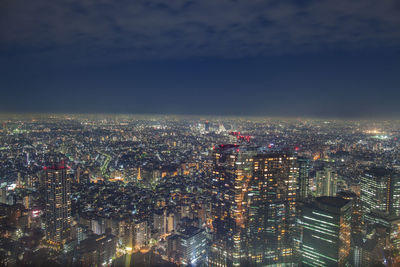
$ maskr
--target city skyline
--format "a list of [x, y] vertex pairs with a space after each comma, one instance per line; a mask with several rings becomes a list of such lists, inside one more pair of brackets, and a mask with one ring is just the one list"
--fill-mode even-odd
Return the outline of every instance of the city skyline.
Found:
[[241, 267], [290, 267], [400, 267], [400, 0], [173, 0], [56, 0], [2, 0], [0, 6], [0, 266], [135, 267]]
[[297, 266], [350, 266], [357, 267], [383, 265], [393, 267], [400, 263], [400, 156], [400, 121], [276, 119], [252, 119], [228, 117], [101, 115], [1, 114], [0, 120], [0, 264], [14, 266], [189, 266], [267, 266], [278, 264]]

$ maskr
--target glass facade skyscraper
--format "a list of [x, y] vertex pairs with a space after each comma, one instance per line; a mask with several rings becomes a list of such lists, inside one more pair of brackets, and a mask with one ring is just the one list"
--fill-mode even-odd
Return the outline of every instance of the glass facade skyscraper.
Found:
[[400, 215], [400, 176], [392, 170], [380, 167], [372, 168], [364, 173], [361, 178], [361, 202], [363, 210], [364, 216], [372, 211], [386, 212], [391, 214]]

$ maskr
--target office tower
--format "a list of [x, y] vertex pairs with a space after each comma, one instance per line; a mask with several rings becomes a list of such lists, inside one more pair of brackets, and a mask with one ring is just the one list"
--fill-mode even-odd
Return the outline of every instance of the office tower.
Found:
[[149, 245], [150, 237], [150, 229], [147, 221], [145, 220], [140, 220], [136, 222], [135, 223], [134, 229], [135, 233], [135, 247], [139, 248], [145, 248]]
[[337, 173], [333, 171], [331, 167], [326, 167], [321, 170], [316, 171], [316, 196], [336, 196], [337, 186]]
[[305, 157], [298, 157], [297, 159], [299, 175], [298, 176], [297, 192], [296, 197], [297, 197], [296, 202], [296, 223], [292, 233], [293, 239], [293, 244], [294, 256], [295, 262], [300, 262], [301, 258], [302, 227], [299, 223], [299, 219], [300, 219], [298, 215], [302, 213], [302, 208], [305, 202], [309, 201], [309, 197], [311, 197], [310, 186], [309, 181], [310, 163], [310, 159]]
[[365, 249], [364, 251], [365, 243], [363, 237], [363, 236], [360, 232], [360, 234], [351, 235], [351, 249], [349, 259], [350, 265], [356, 267], [369, 266], [369, 264], [367, 264], [363, 265], [363, 254], [365, 254]]
[[302, 262], [303, 266], [345, 266], [348, 260], [350, 250], [351, 220], [352, 204], [350, 200], [346, 200], [338, 197], [332, 197], [324, 196], [316, 198], [313, 202], [305, 204], [303, 208], [303, 212], [301, 222], [303, 229], [302, 256]]
[[207, 246], [208, 246], [206, 237], [204, 229], [196, 228], [198, 227], [189, 226], [179, 231], [179, 250], [181, 257], [181, 263], [184, 265], [197, 265], [201, 263], [204, 259], [207, 251]]
[[[256, 227], [249, 227], [250, 231], [255, 230], [249, 242], [254, 242], [254, 248], [256, 252], [262, 251], [262, 265], [275, 264], [289, 264], [294, 262], [293, 239], [293, 231], [295, 227], [296, 219], [296, 195], [298, 174], [297, 159], [294, 155], [282, 152], [266, 153], [259, 154], [254, 157], [254, 174], [249, 191], [255, 195], [259, 193], [258, 201], [250, 202], [249, 209], [249, 225], [256, 224]], [[249, 250], [248, 254], [253, 255], [254, 251]], [[258, 192], [251, 192], [255, 187]], [[254, 259], [250, 262], [254, 263]]]
[[337, 193], [337, 196], [343, 198], [347, 200], [351, 200], [352, 202], [352, 215], [351, 224], [352, 234], [357, 234], [361, 233], [362, 229], [362, 211], [360, 197], [356, 194], [354, 192], [348, 191], [342, 191]]
[[243, 202], [247, 180], [251, 178], [252, 174], [252, 156], [255, 152], [241, 149], [236, 145], [227, 144], [225, 145], [219, 145], [214, 152], [214, 166], [212, 184], [212, 203], [211, 208], [212, 232], [212, 244], [208, 261], [209, 266], [239, 266], [243, 255], [241, 238], [244, 227], [245, 212]]
[[153, 221], [152, 228], [157, 234], [157, 236], [161, 236], [165, 234], [166, 233], [165, 228], [165, 215], [166, 211], [161, 209], [159, 210], [155, 210], [153, 214]]
[[63, 164], [45, 167], [45, 198], [46, 204], [45, 211], [46, 239], [51, 247], [57, 249], [61, 249], [63, 244], [69, 239], [70, 235], [71, 213], [71, 206], [70, 191], [71, 177], [70, 170]]
[[310, 159], [305, 157], [298, 157], [297, 161], [298, 161], [299, 174], [298, 181], [298, 187], [297, 198], [300, 199], [305, 199], [308, 197], [309, 191], [309, 177], [310, 163]]
[[361, 178], [361, 203], [363, 212], [363, 216], [367, 215], [369, 212], [374, 211], [384, 212], [397, 215], [400, 215], [400, 176], [392, 170], [380, 167], [374, 167], [364, 173]]
[[255, 265], [261, 265], [293, 262], [293, 238], [292, 233], [295, 223], [295, 216], [296, 194], [298, 173], [297, 160], [295, 156], [281, 152], [272, 153], [262, 152], [247, 148], [239, 148], [233, 145], [222, 145], [215, 151], [215, 164], [213, 186], [212, 218], [213, 224], [213, 242], [209, 259], [209, 266], [235, 266], [248, 264]]
[[124, 248], [129, 252], [133, 252], [132, 251], [134, 247], [135, 237], [135, 226], [130, 219], [125, 219], [118, 222], [118, 228], [117, 232], [118, 232], [119, 241]]

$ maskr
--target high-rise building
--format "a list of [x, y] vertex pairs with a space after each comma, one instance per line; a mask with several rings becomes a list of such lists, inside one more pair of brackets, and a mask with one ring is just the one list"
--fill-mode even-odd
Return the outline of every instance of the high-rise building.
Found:
[[[265, 153], [259, 154], [254, 157], [254, 175], [252, 178], [252, 187], [249, 187], [249, 192], [258, 186], [254, 193], [259, 192], [258, 201], [250, 202], [249, 208], [255, 207], [257, 212], [249, 215], [249, 223], [258, 222], [257, 228], [249, 242], [256, 240], [255, 246], [256, 252], [262, 249], [263, 265], [276, 264], [293, 263], [294, 259], [293, 242], [293, 232], [296, 221], [296, 197], [298, 173], [297, 161], [297, 157], [289, 153], [281, 152], [274, 153]], [[253, 254], [253, 250], [248, 253]]]
[[70, 191], [71, 177], [70, 170], [63, 164], [44, 167], [45, 175], [45, 200], [46, 204], [45, 211], [46, 240], [50, 246], [56, 249], [61, 249], [63, 245], [67, 242], [70, 236], [71, 214], [71, 206]]
[[362, 229], [362, 214], [360, 197], [356, 194], [354, 192], [348, 191], [342, 191], [337, 193], [337, 196], [352, 201], [352, 210], [351, 227], [352, 233], [353, 235], [361, 233]]
[[215, 164], [213, 186], [212, 219], [213, 223], [213, 243], [209, 260], [209, 266], [235, 266], [247, 264], [258, 265], [285, 263], [293, 262], [293, 238], [292, 234], [295, 224], [296, 196], [298, 172], [297, 159], [294, 155], [282, 152], [262, 152], [255, 149], [242, 148], [232, 145], [222, 145], [215, 152]]
[[316, 171], [316, 195], [317, 197], [322, 196], [336, 196], [337, 188], [337, 173], [334, 171], [330, 167], [326, 167], [321, 170]]
[[208, 261], [209, 266], [239, 266], [244, 254], [242, 250], [242, 231], [245, 229], [244, 224], [245, 215], [244, 198], [247, 186], [246, 183], [252, 176], [252, 157], [255, 152], [239, 148], [237, 145], [225, 144], [215, 149], [214, 154], [214, 165], [212, 185], [212, 202], [211, 211], [212, 229], [213, 233], [212, 238], [212, 244]]
[[361, 176], [361, 203], [364, 216], [373, 211], [385, 212], [391, 214], [400, 215], [400, 176], [392, 170], [380, 167], [375, 167], [368, 170]]
[[192, 226], [185, 226], [176, 233], [171, 235], [167, 237], [167, 254], [170, 260], [171, 261], [184, 266], [202, 266], [206, 257], [209, 246], [208, 241], [205, 230], [203, 229]]
[[294, 257], [295, 261], [298, 262], [301, 260], [301, 249], [302, 227], [298, 222], [300, 218], [299, 218], [298, 214], [301, 214], [303, 205], [308, 201], [309, 201], [312, 195], [311, 194], [309, 176], [311, 162], [310, 158], [304, 157], [298, 157], [297, 159], [299, 175], [298, 174], [298, 179], [296, 199], [296, 224], [294, 228], [292, 228], [293, 243]]
[[301, 224], [303, 228], [302, 248], [302, 262], [303, 266], [345, 266], [349, 259], [351, 228], [351, 220], [352, 204], [350, 200], [346, 200], [338, 197], [330, 197], [325, 196], [316, 198], [312, 203], [306, 203], [303, 207], [303, 213], [301, 219]]
[[298, 161], [299, 174], [298, 181], [298, 188], [297, 197], [300, 199], [305, 199], [308, 197], [309, 193], [309, 179], [310, 163], [310, 159], [305, 157], [298, 157], [297, 161]]
[[150, 237], [150, 229], [147, 221], [145, 220], [140, 220], [136, 222], [134, 227], [135, 231], [135, 247], [139, 249], [141, 248], [145, 248], [149, 245]]
[[184, 265], [197, 265], [204, 260], [207, 252], [207, 240], [204, 229], [196, 228], [198, 227], [189, 226], [179, 231], [179, 241], [180, 239], [179, 247], [179, 251], [181, 255], [181, 263]]

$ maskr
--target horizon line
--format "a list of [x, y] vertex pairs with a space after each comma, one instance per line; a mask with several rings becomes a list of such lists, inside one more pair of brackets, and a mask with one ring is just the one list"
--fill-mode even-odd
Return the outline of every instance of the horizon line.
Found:
[[128, 113], [106, 112], [93, 113], [89, 112], [0, 112], [0, 117], [7, 116], [76, 116], [127, 116], [150, 117], [190, 117], [192, 118], [207, 119], [203, 117], [219, 119], [220, 118], [235, 118], [248, 119], [252, 118], [259, 119], [284, 120], [316, 120], [339, 121], [374, 121], [378, 120], [387, 121], [396, 121], [400, 120], [400, 116], [392, 116], [384, 117], [386, 116], [368, 117], [346, 117], [324, 116], [319, 117], [315, 116], [295, 116], [263, 115], [235, 115], [227, 114], [223, 115], [213, 114], [182, 114], [164, 113], [166, 114], [158, 113]]

